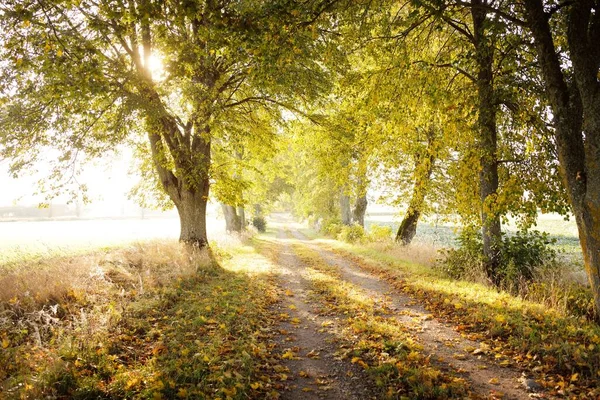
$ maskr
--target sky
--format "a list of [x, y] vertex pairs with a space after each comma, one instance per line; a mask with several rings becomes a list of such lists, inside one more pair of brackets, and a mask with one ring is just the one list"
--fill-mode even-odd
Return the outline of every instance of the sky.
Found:
[[[124, 207], [130, 209], [136, 207], [134, 203], [127, 199], [127, 194], [138, 178], [131, 173], [131, 152], [126, 150], [115, 156], [99, 160], [85, 167], [83, 173], [78, 182], [87, 184], [90, 197], [92, 201], [90, 208], [102, 213], [111, 212], [120, 213]], [[44, 196], [34, 194], [38, 189], [38, 181], [44, 177], [44, 163], [37, 164], [37, 168], [40, 172], [33, 174], [23, 174], [17, 179], [12, 178], [8, 171], [9, 163], [5, 160], [0, 162], [0, 207], [7, 207], [15, 205], [24, 206], [35, 206], [44, 200]], [[59, 197], [52, 203], [63, 204], [69, 200], [65, 197]]]

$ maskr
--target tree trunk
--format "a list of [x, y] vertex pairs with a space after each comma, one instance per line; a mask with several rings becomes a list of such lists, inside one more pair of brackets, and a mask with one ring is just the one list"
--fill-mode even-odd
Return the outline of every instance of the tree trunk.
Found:
[[341, 194], [340, 197], [340, 203], [341, 221], [343, 225], [351, 225], [351, 217], [350, 200], [349, 196], [345, 194]]
[[413, 208], [409, 207], [409, 209], [403, 219], [397, 232], [395, 240], [403, 245], [409, 245], [412, 241], [416, 233], [418, 223], [421, 213], [418, 208]]
[[364, 228], [364, 219], [368, 203], [367, 197], [365, 193], [357, 198], [353, 208], [352, 213], [353, 222], [360, 225]]
[[600, 84], [598, 80], [600, 53], [597, 47], [600, 40], [600, 14], [590, 12], [594, 2], [575, 2], [568, 8], [568, 24], [567, 37], [575, 78], [575, 84], [565, 77], [561, 64], [561, 57], [557, 54], [548, 21], [549, 17], [544, 8], [543, 2], [539, 0], [526, 0], [525, 5], [527, 25], [534, 37], [539, 60], [553, 114], [553, 120], [561, 174], [577, 224], [586, 270], [594, 297], [596, 316], [600, 317]]
[[241, 220], [236, 211], [236, 208], [233, 206], [225, 204], [222, 204], [222, 208], [225, 219], [226, 225], [226, 231], [230, 233], [233, 232], [241, 232]]
[[[208, 243], [206, 228], [206, 213], [210, 184], [208, 172], [211, 160], [211, 141], [199, 136], [191, 141], [189, 154], [166, 143], [170, 150], [164, 149], [164, 143], [160, 134], [156, 130], [171, 131], [172, 136], [178, 129], [175, 121], [165, 113], [164, 114], [147, 118], [148, 134], [154, 165], [163, 188], [175, 205], [178, 211], [180, 219], [180, 241], [204, 248]], [[192, 180], [189, 176], [179, 177], [170, 169], [165, 166], [165, 154], [168, 150], [170, 152], [178, 169], [193, 171], [187, 173], [194, 176]], [[209, 131], [208, 127], [203, 127], [204, 132], [208, 135]]]
[[478, 117], [477, 126], [480, 155], [480, 171], [479, 175], [482, 231], [484, 265], [488, 277], [493, 283], [498, 284], [498, 270], [500, 263], [501, 224], [499, 214], [493, 209], [499, 184], [497, 156], [497, 125], [496, 116], [498, 109], [494, 91], [493, 74], [494, 47], [490, 37], [486, 32], [489, 22], [486, 17], [487, 13], [485, 9], [475, 5], [481, 5], [481, 0], [474, 0], [471, 9], [473, 21], [475, 52], [478, 70], [476, 83], [478, 92]]
[[396, 242], [400, 242], [404, 245], [409, 245], [416, 234], [418, 222], [429, 186], [435, 161], [435, 151], [434, 147], [435, 133], [433, 129], [427, 130], [427, 147], [424, 154], [415, 154], [415, 181], [411, 198], [407, 212], [400, 225], [395, 238]]
[[243, 207], [239, 206], [238, 205], [237, 211], [239, 212], [237, 213], [240, 221], [241, 230], [245, 230], [247, 223], [245, 214], [245, 210]]
[[176, 204], [180, 220], [180, 241], [201, 247], [207, 245], [206, 216], [206, 211], [207, 203], [206, 198], [208, 191], [206, 193], [187, 191], [182, 191], [180, 200]]

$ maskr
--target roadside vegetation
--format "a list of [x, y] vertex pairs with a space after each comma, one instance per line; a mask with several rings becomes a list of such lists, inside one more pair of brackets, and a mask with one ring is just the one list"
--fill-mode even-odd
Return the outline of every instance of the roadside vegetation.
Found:
[[[407, 294], [426, 307], [432, 315], [450, 323], [467, 338], [484, 343], [483, 349], [471, 349], [479, 354], [483, 353], [496, 360], [500, 365], [516, 367], [534, 374], [546, 390], [557, 395], [594, 398], [600, 395], [600, 389], [597, 384], [600, 373], [600, 328], [596, 322], [593, 310], [593, 298], [589, 288], [571, 280], [564, 274], [564, 266], [554, 259], [544, 259], [533, 268], [529, 277], [520, 276], [521, 285], [508, 287], [499, 291], [487, 278], [477, 260], [462, 254], [463, 258], [457, 257], [455, 249], [449, 250], [450, 255], [438, 252], [433, 247], [420, 244], [405, 246], [393, 242], [390, 236], [387, 240], [369, 240], [366, 233], [362, 242], [321, 239], [314, 231], [304, 230], [322, 246], [351, 259], [365, 270], [391, 283], [401, 292]], [[543, 248], [550, 253], [543, 257], [553, 256], [553, 251]], [[339, 239], [347, 239], [340, 234]], [[457, 251], [464, 251], [464, 246]]]
[[132, 398], [263, 398], [278, 397], [270, 380], [272, 365], [266, 340], [271, 322], [268, 306], [278, 298], [269, 282], [270, 266], [249, 247], [240, 242], [224, 246], [214, 245], [212, 251], [190, 248], [175, 242], [153, 241], [83, 255], [53, 258], [0, 271], [0, 326], [2, 350], [0, 354], [0, 392], [3, 398]]

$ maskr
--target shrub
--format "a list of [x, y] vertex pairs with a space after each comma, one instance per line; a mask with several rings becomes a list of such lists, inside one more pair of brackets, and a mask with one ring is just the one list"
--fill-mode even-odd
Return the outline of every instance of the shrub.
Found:
[[501, 266], [499, 270], [499, 281], [508, 286], [512, 286], [520, 280], [531, 281], [534, 275], [536, 269], [555, 263], [557, 254], [555, 250], [548, 245], [554, 242], [548, 238], [548, 234], [537, 231], [520, 231], [512, 235], [505, 235], [502, 240], [501, 251]]
[[267, 224], [265, 218], [261, 216], [254, 216], [252, 221], [252, 225], [260, 232], [262, 233], [266, 232], [266, 226]]
[[342, 225], [340, 220], [336, 218], [328, 218], [323, 221], [321, 225], [321, 232], [327, 235], [334, 236], [332, 237], [337, 237], [341, 231], [341, 229]]
[[338, 236], [338, 239], [349, 243], [354, 243], [362, 241], [365, 239], [365, 233], [363, 227], [359, 225], [355, 224], [350, 226], [343, 226]]
[[389, 226], [382, 226], [374, 224], [369, 227], [369, 233], [368, 238], [372, 241], [377, 242], [381, 242], [390, 241], [392, 237], [392, 228]]
[[[549, 246], [553, 242], [549, 239], [548, 234], [537, 231], [520, 231], [510, 235], [503, 235], [500, 247], [501, 256], [497, 279], [501, 287], [513, 291], [519, 289], [519, 285], [532, 280], [536, 269], [555, 264], [557, 254], [555, 250]], [[443, 250], [443, 258], [438, 261], [438, 268], [451, 278], [472, 278], [474, 273], [481, 274], [483, 262], [483, 247], [480, 233], [474, 229], [464, 229], [458, 237], [459, 247], [455, 249]]]
[[435, 266], [450, 278], [457, 279], [468, 279], [473, 277], [472, 273], [476, 271], [480, 274], [483, 266], [482, 243], [479, 234], [475, 229], [465, 228], [460, 234], [457, 239], [459, 243], [458, 248], [452, 249], [444, 249], [440, 250], [441, 257], [437, 261]]

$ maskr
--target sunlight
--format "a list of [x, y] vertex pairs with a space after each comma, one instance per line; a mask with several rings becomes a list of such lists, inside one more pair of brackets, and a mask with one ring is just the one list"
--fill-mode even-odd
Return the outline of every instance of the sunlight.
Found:
[[162, 58], [159, 54], [154, 53], [149, 56], [148, 61], [148, 67], [154, 79], [160, 81], [164, 79], [164, 68]]

